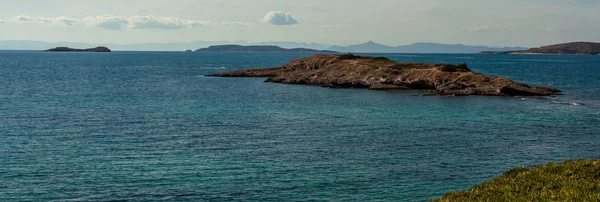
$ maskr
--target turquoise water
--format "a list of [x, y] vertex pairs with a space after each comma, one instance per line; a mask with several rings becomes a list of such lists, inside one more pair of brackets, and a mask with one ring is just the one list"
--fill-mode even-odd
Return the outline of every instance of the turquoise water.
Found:
[[308, 54], [228, 53], [116, 52], [108, 54], [84, 53], [55, 53], [0, 51], [0, 197], [0, 201], [92, 200], [163, 201], [222, 201], [237, 200], [278, 201], [282, 200], [423, 201], [440, 196], [449, 191], [464, 189], [499, 175], [507, 169], [575, 158], [600, 158], [600, 56], [464, 55], [436, 54], [377, 54], [399, 61], [468, 63], [472, 70], [486, 74], [502, 76], [534, 85], [551, 85], [565, 91], [564, 95], [545, 99], [481, 97], [421, 96], [423, 91], [371, 91], [359, 89], [334, 89], [306, 86], [265, 83], [259, 78], [210, 78], [202, 75], [237, 69], [277, 66]]

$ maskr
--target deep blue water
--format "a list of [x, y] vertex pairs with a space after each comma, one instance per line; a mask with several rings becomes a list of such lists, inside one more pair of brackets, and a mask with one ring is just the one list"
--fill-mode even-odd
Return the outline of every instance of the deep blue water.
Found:
[[99, 200], [161, 201], [240, 200], [273, 201], [285, 200], [422, 201], [440, 196], [449, 191], [465, 189], [499, 175], [507, 169], [575, 158], [600, 158], [600, 56], [466, 55], [436, 54], [379, 54], [395, 60], [441, 63], [468, 63], [472, 70], [486, 74], [502, 76], [533, 85], [551, 85], [565, 91], [563, 95], [546, 99], [487, 97], [422, 96], [422, 91], [371, 91], [359, 89], [333, 89], [307, 86], [264, 83], [262, 78], [210, 78], [202, 75], [237, 69], [277, 66], [307, 54], [244, 53], [207, 53], [197, 54], [165, 52], [58, 53], [0, 51], [0, 201]]

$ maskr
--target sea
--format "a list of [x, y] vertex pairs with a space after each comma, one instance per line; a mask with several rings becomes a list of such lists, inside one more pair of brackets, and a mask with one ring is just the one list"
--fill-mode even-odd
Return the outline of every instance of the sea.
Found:
[[562, 95], [547, 97], [424, 96], [428, 91], [372, 91], [364, 89], [337, 89], [309, 86], [265, 83], [263, 78], [217, 78], [204, 75], [227, 71], [280, 66], [295, 58], [307, 57], [311, 53], [234, 53], [130, 52], [96, 53], [56, 53], [32, 51], [0, 51], [0, 201], [425, 201], [443, 196], [447, 192], [466, 189], [502, 174], [511, 168], [528, 167], [571, 159], [600, 159], [600, 56], [564, 55], [396, 54], [360, 54], [386, 57], [400, 62], [467, 63], [472, 70], [488, 75], [505, 77], [532, 85], [550, 86], [564, 91]]

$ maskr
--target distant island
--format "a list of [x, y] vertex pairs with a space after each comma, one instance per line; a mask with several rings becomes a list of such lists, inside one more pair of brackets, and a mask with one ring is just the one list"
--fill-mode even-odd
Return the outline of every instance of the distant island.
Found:
[[600, 43], [588, 42], [572, 42], [570, 43], [566, 43], [544, 46], [537, 48], [533, 48], [526, 50], [501, 51], [485, 51], [479, 53], [481, 54], [546, 54], [569, 55], [600, 55]]
[[289, 49], [283, 48], [276, 46], [267, 46], [269, 45], [261, 46], [253, 46], [231, 45], [217, 45], [213, 46], [209, 46], [208, 48], [202, 48], [195, 51], [198, 52], [285, 52], [302, 53], [306, 52], [307, 53], [336, 53], [335, 51], [319, 50], [310, 49], [304, 48], [295, 48]]
[[226, 77], [267, 77], [266, 82], [309, 85], [338, 88], [364, 88], [372, 90], [398, 90], [413, 89], [430, 90], [436, 94], [462, 96], [474, 95], [495, 96], [545, 96], [557, 94], [559, 90], [547, 87], [533, 87], [504, 78], [488, 76], [473, 72], [464, 64], [457, 65], [449, 64], [399, 63], [384, 57], [377, 57], [357, 56], [350, 54], [344, 55], [316, 55], [306, 58], [296, 59], [281, 67], [273, 68], [242, 70], [213, 74], [207, 76]]
[[77, 49], [66, 47], [58, 47], [51, 49], [45, 51], [49, 52], [111, 52], [111, 50], [109, 48], [101, 46], [98, 46], [100, 47], [85, 49]]

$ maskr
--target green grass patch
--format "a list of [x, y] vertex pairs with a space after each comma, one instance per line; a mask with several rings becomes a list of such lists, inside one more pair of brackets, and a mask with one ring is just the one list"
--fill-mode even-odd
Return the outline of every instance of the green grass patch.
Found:
[[596, 160], [570, 160], [563, 163], [552, 163], [545, 165], [541, 165], [534, 168], [518, 168], [507, 171], [502, 176], [475, 186], [468, 190], [448, 193], [443, 197], [432, 201], [438, 201], [442, 202], [449, 201], [600, 201], [600, 161]]

